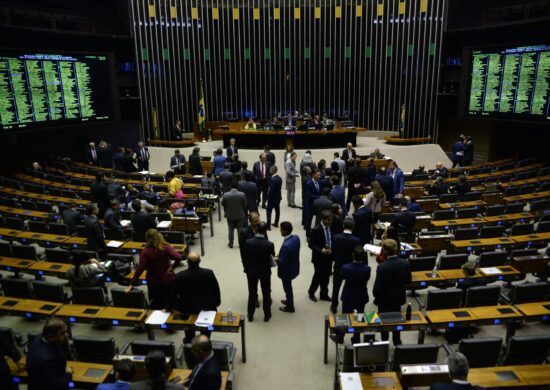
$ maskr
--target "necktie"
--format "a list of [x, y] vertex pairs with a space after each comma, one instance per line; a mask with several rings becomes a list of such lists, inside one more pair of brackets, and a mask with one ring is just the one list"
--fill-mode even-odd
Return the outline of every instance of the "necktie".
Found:
[[264, 163], [261, 163], [261, 170], [262, 178], [265, 178], [265, 168]]
[[95, 149], [91, 149], [92, 155], [93, 160], [96, 160], [97, 156], [96, 158], [96, 153]]
[[142, 159], [144, 160], [146, 159], [145, 150], [146, 149], [141, 149]]
[[326, 244], [330, 249], [331, 247], [331, 238], [330, 231], [328, 227], [324, 227], [325, 233], [325, 238]]
[[315, 187], [318, 194], [319, 191], [319, 185], [317, 181], [314, 181]]

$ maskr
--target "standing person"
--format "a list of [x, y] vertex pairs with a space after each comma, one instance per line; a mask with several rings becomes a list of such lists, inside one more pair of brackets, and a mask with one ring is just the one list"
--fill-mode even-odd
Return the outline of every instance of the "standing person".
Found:
[[84, 226], [86, 227], [87, 245], [88, 250], [96, 252], [101, 260], [105, 260], [106, 256], [106, 244], [105, 244], [103, 228], [98, 219], [99, 209], [96, 203], [91, 203], [86, 206], [86, 212], [87, 216], [84, 220]]
[[364, 179], [364, 183], [365, 187], [367, 187], [371, 186], [371, 183], [375, 180], [376, 174], [376, 168], [374, 164], [374, 160], [373, 159], [369, 157], [367, 160], [367, 166], [363, 169], [362, 170], [362, 174]]
[[[239, 232], [238, 238], [239, 248], [241, 260], [244, 267], [244, 248], [246, 240], [255, 236], [257, 227], [260, 222], [260, 216], [257, 211], [249, 212], [248, 219], [248, 226], [243, 228]], [[266, 236], [267, 239], [267, 233]]]
[[461, 166], [463, 165], [464, 155], [464, 145], [463, 140], [462, 138], [458, 138], [458, 140], [453, 144], [452, 151], [451, 159], [453, 163], [452, 168], [454, 168], [457, 166]]
[[172, 130], [171, 136], [172, 134], [172, 139], [177, 140], [181, 140], [183, 137], [184, 129], [182, 125], [182, 123], [178, 118]]
[[[341, 273], [343, 265], [353, 262], [354, 247], [360, 246], [360, 242], [359, 238], [353, 235], [353, 231], [355, 222], [352, 217], [346, 217], [343, 222], [343, 233], [333, 235], [332, 245], [334, 264], [333, 277], [332, 302], [330, 308], [331, 311], [334, 315], [337, 311], [339, 298], [339, 294], [342, 281], [342, 277]], [[343, 313], [348, 313], [350, 312], [343, 311]]]
[[271, 289], [271, 268], [272, 258], [275, 254], [273, 243], [267, 240], [266, 236], [267, 226], [266, 222], [260, 222], [257, 226], [255, 236], [249, 239], [245, 242], [244, 261], [244, 271], [247, 275], [248, 289], [248, 307], [247, 312], [249, 322], [253, 321], [256, 304], [258, 300], [257, 287], [259, 281], [261, 286], [263, 302], [264, 322], [268, 322], [272, 316], [271, 311], [271, 299], [270, 295]]
[[122, 170], [127, 173], [132, 172], [136, 172], [137, 170], [135, 165], [134, 164], [135, 161], [134, 154], [133, 150], [130, 148], [126, 148], [122, 157]]
[[231, 190], [231, 184], [235, 179], [234, 174], [229, 170], [231, 165], [227, 162], [224, 166], [224, 170], [217, 176], [219, 176], [219, 180], [222, 187], [222, 193], [225, 193]]
[[295, 152], [291, 152], [288, 159], [285, 160], [286, 187], [287, 191], [287, 197], [288, 207], [296, 208], [295, 199], [296, 178], [300, 176], [296, 170], [296, 161], [297, 155]]
[[[200, 267], [201, 258], [197, 252], [190, 252], [187, 257], [188, 265], [188, 269], [178, 272], [175, 277], [173, 292], [168, 306], [169, 312], [173, 309], [186, 314], [198, 314], [202, 311], [216, 311], [221, 303], [221, 295], [218, 281], [213, 271], [209, 269]], [[184, 343], [189, 343], [195, 335], [195, 330], [186, 330], [185, 333]], [[208, 335], [211, 333], [207, 331], [203, 333]]]
[[[140, 259], [132, 280], [130, 284], [125, 291], [129, 292], [138, 281], [143, 272], [147, 271], [146, 279], [148, 290], [148, 297], [151, 309], [160, 310], [167, 308], [175, 277], [174, 269], [178, 267], [182, 260], [182, 255], [166, 242], [160, 232], [155, 229], [149, 229], [146, 233], [146, 244], [140, 255]], [[173, 265], [170, 260], [174, 260]]]
[[143, 142], [141, 140], [138, 144], [138, 148], [136, 152], [136, 156], [138, 167], [138, 171], [149, 171], [149, 163], [150, 155], [147, 147], [145, 147]]
[[267, 161], [266, 157], [266, 153], [261, 153], [259, 156], [259, 161], [255, 162], [253, 166], [253, 171], [257, 188], [257, 202], [259, 205], [261, 200], [261, 207], [265, 209], [267, 200], [267, 193], [269, 185], [270, 175], [269, 171], [271, 164]]
[[314, 201], [319, 198], [321, 194], [320, 179], [320, 174], [319, 170], [315, 169], [311, 174], [311, 178], [305, 183], [304, 190], [304, 227], [306, 232], [306, 236], [310, 237], [309, 236], [311, 230], [311, 226], [312, 220], [314, 214], [313, 205]]
[[222, 381], [221, 376], [221, 371], [219, 363], [214, 355], [211, 342], [208, 337], [203, 334], [192, 339], [192, 352], [197, 363], [189, 377], [184, 380], [184, 389], [193, 390], [217, 390], [221, 388]]
[[342, 174], [343, 175], [345, 173], [346, 169], [346, 163], [340, 156], [339, 152], [335, 152], [333, 156], [334, 156], [334, 158], [333, 162], [334, 162], [338, 165], [339, 169], [339, 170]]
[[350, 142], [348, 142], [345, 149], [342, 152], [342, 160], [348, 164], [350, 159], [351, 160], [355, 160], [357, 156], [356, 150], [353, 148], [353, 144]]
[[48, 389], [49, 390], [64, 390], [69, 388], [69, 382], [71, 381], [72, 371], [67, 365], [68, 337], [68, 326], [62, 319], [53, 317], [47, 320], [44, 326], [41, 334], [34, 338], [28, 350], [26, 365], [29, 379], [28, 388], [30, 390]]
[[275, 260], [278, 266], [277, 272], [278, 276], [282, 281], [283, 289], [287, 298], [280, 302], [285, 306], [279, 307], [282, 312], [295, 313], [293, 288], [292, 287], [292, 280], [296, 278], [299, 274], [300, 266], [299, 257], [301, 244], [300, 239], [297, 235], [292, 235], [293, 227], [290, 222], [285, 221], [280, 224], [280, 231], [283, 238], [283, 243], [281, 246], [278, 257]]
[[320, 223], [322, 216], [322, 212], [325, 210], [331, 210], [333, 202], [331, 199], [329, 199], [331, 189], [327, 187], [322, 188], [320, 197], [314, 200], [312, 205], [313, 211], [313, 215], [315, 216], [314, 225], [315, 227]]
[[239, 159], [239, 155], [237, 154], [233, 154], [230, 165], [230, 171], [235, 174], [239, 174], [240, 176], [242, 169], [242, 163]]
[[314, 274], [308, 291], [309, 299], [316, 303], [317, 301], [315, 294], [318, 288], [320, 288], [320, 299], [324, 301], [331, 301], [328, 290], [328, 286], [331, 270], [333, 258], [332, 249], [332, 234], [331, 230], [332, 218], [330, 211], [324, 211], [322, 217], [321, 223], [312, 229], [309, 239], [309, 247], [312, 251], [312, 262], [314, 266]]
[[216, 177], [217, 176], [224, 170], [224, 167], [227, 161], [227, 157], [223, 156], [223, 152], [221, 148], [218, 148], [215, 152], [215, 154], [213, 160], [213, 173]]
[[[387, 259], [377, 267], [377, 272], [373, 292], [375, 298], [374, 304], [378, 306], [378, 312], [401, 312], [401, 306], [406, 303], [406, 286], [411, 283], [411, 274], [410, 265], [408, 261], [397, 256], [398, 250], [397, 243], [391, 239], [387, 239], [382, 243], [382, 248], [387, 256]], [[393, 344], [397, 345], [401, 344], [400, 331], [393, 331]], [[381, 339], [386, 342], [389, 338], [389, 332], [381, 332]]]
[[347, 215], [348, 209], [347, 211], [345, 196], [345, 189], [343, 185], [341, 185], [341, 181], [339, 177], [333, 174], [330, 179], [332, 187], [330, 190], [330, 196], [329, 196], [333, 203], [338, 203], [340, 206], [342, 211], [342, 215]]
[[368, 208], [365, 205], [362, 198], [358, 195], [355, 195], [352, 200], [355, 212], [354, 211], [353, 217], [355, 224], [353, 234], [357, 236], [360, 240], [362, 247], [366, 244], [371, 242], [372, 238], [372, 228], [373, 220], [372, 211]]
[[343, 217], [344, 219], [340, 205], [337, 203], [333, 203], [331, 207], [332, 220], [331, 229], [333, 235], [339, 234], [343, 232]]
[[124, 164], [125, 150], [123, 147], [119, 147], [116, 152], [114, 156], [113, 161], [114, 169], [116, 170], [123, 171], [124, 169]]
[[273, 226], [278, 227], [280, 216], [280, 203], [282, 199], [281, 191], [282, 187], [282, 181], [281, 177], [277, 173], [278, 168], [275, 164], [270, 167], [270, 174], [271, 178], [268, 191], [267, 210], [267, 222], [268, 230], [271, 230], [271, 215], [273, 210], [275, 210], [275, 220]]
[[230, 141], [230, 143], [226, 150], [227, 159], [228, 158], [230, 159], [234, 156], [232, 155], [238, 154], [238, 149], [235, 143], [235, 138], [231, 138]]
[[247, 170], [245, 171], [243, 176], [243, 180], [239, 182], [238, 186], [238, 190], [244, 193], [246, 198], [247, 208], [248, 212], [258, 211], [258, 206], [256, 202], [257, 196], [257, 190], [256, 185], [253, 180], [251, 172]]
[[110, 199], [107, 187], [105, 183], [105, 178], [103, 173], [96, 173], [96, 181], [91, 184], [90, 191], [91, 201], [97, 204], [99, 208], [99, 213], [101, 219], [104, 215], [105, 211], [109, 208], [110, 203]]
[[189, 156], [189, 174], [194, 175], [203, 175], [202, 166], [201, 168], [200, 148], [198, 147], [194, 147], [191, 154]]
[[285, 151], [283, 157], [283, 162], [285, 165], [288, 159], [289, 159], [291, 155], [294, 151], [291, 145], [286, 145]]
[[73, 202], [68, 204], [68, 209], [62, 212], [62, 219], [64, 224], [66, 225], [70, 235], [77, 234], [77, 226], [83, 224], [84, 218], [80, 211], [78, 209], [76, 203]]
[[86, 150], [86, 161], [89, 165], [93, 165], [95, 166], [99, 165], [99, 162], [97, 150], [94, 142], [90, 142], [87, 149]]
[[464, 166], [471, 166], [473, 162], [474, 154], [474, 145], [470, 136], [467, 136], [464, 145], [463, 149], [464, 153]]
[[234, 237], [234, 229], [237, 229], [237, 233], [241, 230], [243, 221], [246, 217], [247, 211], [247, 206], [245, 194], [239, 191], [238, 190], [238, 184], [236, 180], [231, 183], [231, 190], [223, 195], [221, 203], [224, 208], [224, 215], [227, 220], [228, 230], [228, 247], [233, 249]]
[[394, 197], [393, 186], [393, 181], [391, 177], [387, 175], [387, 171], [385, 167], [381, 167], [375, 177], [375, 181], [379, 183], [386, 195], [386, 200], [393, 204]]
[[174, 151], [174, 155], [170, 158], [170, 167], [176, 175], [177, 174], [185, 174], [186, 168], [185, 169], [186, 160], [184, 155], [180, 153], [180, 152], [179, 148]]
[[395, 161], [391, 161], [389, 165], [389, 169], [387, 171], [387, 175], [391, 177], [393, 182], [393, 190], [394, 198], [400, 198], [403, 196], [404, 186], [404, 175], [401, 169], [400, 169]]
[[264, 152], [266, 156], [266, 161], [269, 162], [271, 166], [275, 165], [276, 163], [276, 157], [274, 153], [272, 151], [271, 153], [270, 147], [269, 145], [265, 145], [264, 148]]
[[366, 198], [364, 202], [365, 207], [369, 208], [373, 214], [373, 222], [378, 221], [379, 215], [383, 210], [385, 206], [386, 202], [386, 195], [379, 183], [377, 180], [371, 182], [371, 192], [368, 193]]
[[106, 141], [102, 140], [101, 140], [99, 144], [98, 157], [99, 163], [101, 167], [106, 168], [112, 168], [113, 166], [113, 155], [111, 147]]
[[347, 173], [347, 181], [348, 191], [346, 203], [346, 207], [349, 211], [352, 199], [354, 195], [358, 194], [362, 186], [361, 173], [360, 168], [356, 166], [355, 160], [348, 160]]

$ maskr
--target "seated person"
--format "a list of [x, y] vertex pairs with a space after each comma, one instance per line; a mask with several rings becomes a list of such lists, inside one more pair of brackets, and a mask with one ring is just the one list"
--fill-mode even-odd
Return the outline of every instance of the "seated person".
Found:
[[446, 183], [445, 182], [443, 177], [437, 177], [436, 179], [428, 191], [430, 195], [435, 195], [440, 196], [443, 194], [447, 194], [448, 192], [448, 187]]
[[252, 130], [257, 128], [256, 124], [253, 120], [253, 118], [249, 118], [248, 121], [245, 126], [245, 130]]
[[388, 239], [392, 239], [396, 241], [398, 249], [399, 248], [401, 248], [398, 232], [396, 228], [392, 226], [389, 226], [384, 232], [382, 236], [382, 239], [380, 245], [382, 248], [379, 255], [377, 255], [375, 259], [378, 264], [380, 264], [384, 262], [387, 258], [388, 257], [384, 251], [383, 246], [383, 244], [384, 240]]
[[116, 373], [116, 382], [112, 383], [106, 383], [98, 385], [97, 390], [129, 390], [131, 387], [131, 383], [133, 378], [135, 374], [136, 368], [134, 363], [130, 359], [124, 358], [126, 359], [121, 359], [118, 363]]
[[134, 203], [135, 200], [139, 201], [141, 204], [141, 208], [139, 209], [145, 211], [149, 213], [155, 211], [156, 207], [145, 200], [144, 199], [133, 199], [132, 201], [127, 204], [126, 211], [131, 212], [136, 212], [140, 210], [138, 210], [137, 210], [133, 207]]
[[416, 203], [416, 199], [408, 196], [405, 196], [408, 202], [407, 210], [413, 212], [424, 212], [418, 203]]
[[152, 205], [153, 205], [157, 204], [159, 196], [158, 195], [154, 190], [153, 186], [146, 182], [143, 186], [143, 190], [138, 194], [138, 198], [146, 201]]
[[460, 175], [459, 178], [459, 182], [453, 186], [451, 187], [451, 191], [457, 194], [458, 196], [458, 200], [462, 202], [465, 200], [465, 194], [471, 191], [471, 187], [470, 183], [468, 183], [466, 175]]
[[184, 195], [182, 189], [183, 185], [183, 181], [178, 177], [176, 177], [173, 171], [167, 171], [165, 174], [166, 182], [168, 182], [167, 189], [168, 187], [168, 196], [174, 198], [183, 199]]
[[168, 371], [167, 368], [166, 357], [163, 351], [157, 350], [153, 350], [146, 355], [145, 362], [145, 367], [149, 378], [132, 384], [131, 389], [136, 390], [164, 389], [168, 390], [177, 389], [181, 390], [182, 388], [181, 384], [177, 384], [167, 381], [166, 376]]
[[481, 286], [485, 286], [487, 283], [484, 278], [475, 277], [478, 268], [478, 264], [477, 260], [470, 259], [461, 266], [462, 270], [464, 274], [464, 279], [458, 281], [456, 287], [463, 290], [463, 302], [465, 302], [467, 291], [470, 287]]
[[192, 343], [192, 352], [197, 363], [200, 367], [200, 369], [194, 369], [190, 376], [184, 380], [184, 385], [190, 390], [218, 390], [221, 386], [221, 371], [219, 363], [214, 355], [211, 342], [207, 335], [198, 335], [193, 338]]
[[384, 159], [385, 155], [384, 154], [380, 152], [379, 148], [376, 148], [373, 153], [370, 154], [370, 157], [374, 159]]
[[411, 175], [414, 177], [414, 176], [428, 174], [428, 173], [425, 168], [425, 165], [419, 165], [419, 167], [418, 168], [413, 170]]
[[103, 281], [99, 279], [99, 275], [108, 271], [106, 267], [94, 258], [90, 258], [86, 252], [82, 251], [74, 251], [72, 257], [72, 264], [68, 269], [66, 273], [69, 283], [71, 287], [103, 287], [104, 285]]
[[323, 116], [323, 121], [322, 121], [324, 130], [325, 129], [330, 130], [334, 129], [335, 124], [333, 120], [329, 118], [327, 113], [324, 113]]
[[448, 178], [448, 170], [447, 168], [443, 166], [442, 162], [437, 162], [436, 165], [436, 167], [432, 174], [431, 178], [434, 179], [438, 177]]
[[479, 390], [483, 388], [470, 384], [467, 379], [469, 368], [467, 357], [459, 352], [454, 352], [446, 358], [445, 364], [447, 364], [449, 372], [449, 376], [452, 382], [450, 383], [435, 383], [430, 386], [430, 390]]

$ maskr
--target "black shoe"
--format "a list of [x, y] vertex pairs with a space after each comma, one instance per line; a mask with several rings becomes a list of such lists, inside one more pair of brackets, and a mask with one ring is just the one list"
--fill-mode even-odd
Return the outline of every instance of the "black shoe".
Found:
[[268, 225], [267, 228], [268, 231], [271, 231], [271, 225]]
[[259, 308], [260, 306], [259, 300], [256, 300], [255, 304], [256, 308]]
[[331, 304], [330, 309], [331, 313], [336, 314], [337, 312], [337, 307], [336, 307], [332, 305]]
[[297, 208], [297, 206], [295, 205], [289, 205], [289, 207], [293, 208]]
[[291, 207], [292, 209], [293, 206], [289, 204], [288, 203], [288, 207]]
[[283, 312], [292, 313], [296, 312], [295, 311], [295, 309], [287, 306], [281, 306], [283, 307], [279, 307], [279, 310]]
[[274, 223], [273, 225], [276, 229], [277, 227], [278, 229], [279, 225], [278, 223]]
[[261, 208], [266, 209], [266, 205], [264, 203], [263, 205], [262, 203]]
[[286, 306], [287, 304], [287, 300], [286, 299], [284, 300], [279, 301], [284, 305]]
[[228, 243], [228, 247], [231, 248], [233, 248], [233, 243], [229, 242], [231, 243]]
[[321, 296], [320, 299], [322, 301], [327, 301], [331, 302], [333, 300], [328, 296]]
[[317, 302], [317, 300], [315, 296], [313, 295], [309, 295], [309, 299], [314, 302]]
[[264, 322], [269, 322], [269, 321], [272, 316], [270, 313], [269, 315], [265, 315], [264, 318]]
[[253, 314], [252, 316], [250, 315], [247, 316], [249, 322], [253, 322]]

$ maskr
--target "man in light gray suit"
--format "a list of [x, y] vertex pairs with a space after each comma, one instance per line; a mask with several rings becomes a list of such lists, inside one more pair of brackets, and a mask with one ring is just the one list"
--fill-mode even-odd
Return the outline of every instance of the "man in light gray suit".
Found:
[[314, 226], [317, 226], [321, 222], [323, 209], [330, 211], [333, 203], [333, 201], [329, 199], [330, 191], [330, 187], [324, 187], [322, 191], [321, 196], [313, 201], [313, 215], [315, 215], [315, 221]]
[[288, 206], [296, 209], [295, 200], [295, 185], [296, 179], [299, 175], [296, 170], [296, 162], [297, 154], [293, 151], [285, 163], [286, 180], [287, 198]]
[[237, 229], [237, 233], [241, 230], [243, 221], [247, 215], [247, 203], [245, 195], [243, 192], [238, 191], [238, 183], [235, 179], [231, 184], [231, 190], [223, 195], [221, 203], [224, 208], [224, 215], [227, 220], [228, 230], [228, 238], [229, 240], [228, 247], [233, 249], [234, 235], [234, 229]]

